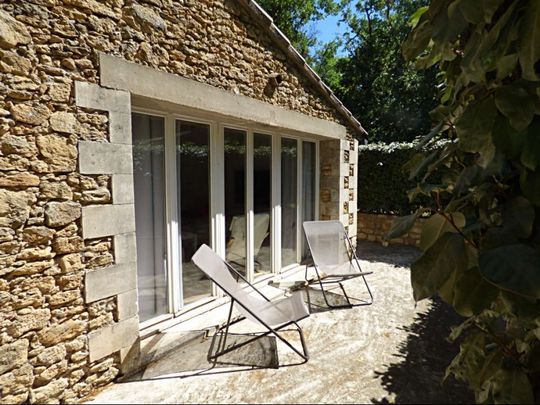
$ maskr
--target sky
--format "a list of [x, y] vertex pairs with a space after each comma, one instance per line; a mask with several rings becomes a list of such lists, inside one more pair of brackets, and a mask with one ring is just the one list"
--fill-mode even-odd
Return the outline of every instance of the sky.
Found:
[[[339, 24], [340, 16], [334, 16], [330, 15], [323, 20], [312, 22], [308, 24], [308, 28], [309, 32], [314, 30], [317, 34], [317, 40], [322, 43], [328, 42], [344, 34], [347, 28], [347, 24], [342, 22]], [[337, 56], [344, 56], [344, 49], [338, 49]]]

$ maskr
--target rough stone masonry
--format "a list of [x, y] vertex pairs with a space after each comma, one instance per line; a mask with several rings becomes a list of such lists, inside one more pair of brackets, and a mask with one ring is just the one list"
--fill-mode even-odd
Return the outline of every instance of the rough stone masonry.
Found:
[[[99, 83], [99, 53], [104, 53], [312, 116], [345, 124], [336, 110], [287, 58], [237, 0], [5, 0], [0, 3], [0, 403], [43, 403], [74, 402], [117, 377], [121, 369], [121, 353], [115, 352], [91, 362], [87, 335], [118, 322], [118, 296], [108, 297], [89, 303], [85, 299], [85, 276], [90, 270], [107, 268], [116, 263], [112, 236], [84, 239], [81, 216], [85, 207], [112, 204], [111, 176], [104, 174], [82, 175], [78, 167], [79, 143], [83, 141], [109, 142], [109, 115], [106, 111], [76, 106], [74, 82]], [[356, 233], [355, 147], [351, 136], [348, 141], [326, 141], [321, 143], [321, 219], [347, 218], [351, 237]], [[268, 77], [275, 72], [282, 74], [283, 82], [273, 95], [265, 93]], [[348, 175], [340, 177], [338, 168], [347, 165]]]

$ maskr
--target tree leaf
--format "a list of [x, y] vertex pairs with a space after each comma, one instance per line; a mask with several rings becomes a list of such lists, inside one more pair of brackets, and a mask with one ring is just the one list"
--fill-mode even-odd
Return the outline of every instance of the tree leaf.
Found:
[[498, 150], [505, 154], [510, 159], [518, 158], [522, 152], [523, 147], [526, 137], [526, 132], [519, 132], [509, 124], [509, 121], [502, 115], [498, 115], [493, 131], [492, 136], [493, 142]]
[[522, 75], [526, 80], [535, 81], [540, 79], [537, 73], [536, 63], [540, 58], [540, 1], [536, 0], [529, 0], [521, 25], [519, 52], [519, 59], [522, 70]]
[[477, 268], [473, 268], [465, 271], [456, 283], [455, 292], [453, 299], [453, 307], [460, 315], [468, 317], [477, 314], [490, 307], [491, 303], [495, 300], [499, 292], [497, 288], [488, 282], [482, 277]]
[[490, 24], [493, 16], [504, 1], [505, 0], [483, 0], [484, 20], [486, 24]]
[[463, 151], [472, 153], [485, 151], [487, 146], [492, 145], [491, 134], [497, 114], [495, 103], [492, 97], [485, 100], [469, 105], [463, 114], [456, 123], [456, 130], [459, 140], [460, 147]]
[[529, 379], [520, 366], [515, 366], [509, 369], [500, 368], [493, 378], [492, 396], [495, 403], [513, 404], [521, 403], [525, 404], [534, 403], [534, 394]]
[[528, 238], [532, 232], [535, 215], [535, 210], [531, 203], [525, 198], [521, 196], [518, 196], [505, 204], [502, 212], [503, 222], [503, 226], [509, 231], [519, 238]]
[[532, 121], [535, 111], [535, 105], [528, 93], [524, 88], [513, 85], [498, 88], [497, 90], [495, 100], [497, 107], [502, 114], [508, 118], [512, 126], [519, 131], [522, 131], [527, 128]]
[[473, 2], [466, 0], [462, 0], [458, 2], [461, 12], [465, 18], [468, 22], [474, 24], [478, 24], [483, 21], [484, 16], [484, 12], [483, 5], [479, 2]]
[[497, 67], [497, 79], [501, 80], [511, 74], [515, 69], [517, 65], [519, 55], [516, 53], [513, 54], [505, 55], [498, 60], [496, 65]]
[[415, 28], [423, 14], [429, 9], [429, 6], [423, 6], [425, 7], [421, 7], [418, 9], [416, 11], [411, 17], [409, 21], [409, 25], [413, 28]]
[[409, 35], [409, 36], [405, 41], [402, 46], [402, 52], [404, 57], [406, 61], [410, 61], [418, 56], [425, 50], [428, 45], [431, 38], [432, 32], [432, 28], [431, 24], [429, 20], [423, 20]]
[[494, 249], [486, 250], [481, 252], [479, 257], [480, 271], [484, 278], [503, 289], [513, 292], [520, 295], [537, 299], [540, 298], [540, 273], [539, 269], [540, 259], [540, 253], [531, 247], [523, 244], [515, 244], [498, 247]]
[[524, 196], [536, 206], [540, 206], [540, 171], [531, 172], [524, 169], [520, 177], [520, 185], [523, 192]]
[[525, 136], [524, 146], [521, 153], [521, 162], [524, 166], [533, 171], [535, 170], [540, 162], [540, 119], [535, 119], [532, 124], [529, 128]]
[[464, 240], [460, 235], [453, 233], [445, 233], [416, 261], [411, 265], [411, 281], [413, 288], [414, 299], [417, 301], [430, 297], [451, 277], [453, 272], [466, 266], [466, 261], [464, 247]]
[[414, 225], [419, 215], [419, 210], [412, 214], [407, 216], [399, 217], [395, 218], [392, 224], [390, 231], [385, 236], [385, 240], [387, 240], [399, 237], [409, 232]]
[[[447, 232], [457, 232], [450, 222], [445, 219], [441, 214], [437, 213], [429, 218], [422, 226], [419, 248], [423, 251], [427, 251], [439, 238], [443, 234]], [[454, 212], [456, 213], [447, 214], [461, 230], [465, 225], [465, 218], [463, 214], [459, 212]]]

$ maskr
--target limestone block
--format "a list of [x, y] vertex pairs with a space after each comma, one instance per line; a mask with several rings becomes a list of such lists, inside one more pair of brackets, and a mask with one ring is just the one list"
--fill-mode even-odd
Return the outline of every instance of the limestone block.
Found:
[[86, 329], [86, 324], [84, 321], [76, 320], [69, 320], [60, 324], [56, 324], [41, 330], [38, 334], [39, 341], [46, 346], [51, 346], [69, 340], [78, 336]]
[[72, 237], [62, 237], [56, 238], [53, 242], [53, 248], [56, 253], [61, 254], [77, 252], [81, 252], [84, 248], [84, 244], [83, 239], [77, 236]]
[[29, 341], [26, 339], [21, 339], [9, 344], [4, 344], [0, 345], [0, 376], [8, 371], [21, 366], [27, 362], [28, 356]]
[[82, 224], [83, 238], [88, 239], [133, 232], [135, 231], [135, 213], [133, 204], [128, 204], [124, 205], [113, 205], [91, 206], [83, 207], [82, 212]]
[[134, 191], [133, 174], [116, 174], [112, 176], [112, 184], [113, 204], [130, 204], [134, 203]]
[[19, 44], [29, 44], [31, 41], [31, 37], [25, 25], [14, 18], [6, 12], [0, 9], [0, 47], [8, 49], [16, 46]]
[[29, 216], [29, 197], [27, 193], [23, 191], [16, 192], [0, 189], [0, 226], [5, 227], [18, 228], [25, 223]]
[[37, 150], [34, 144], [27, 141], [25, 137], [21, 136], [6, 134], [0, 138], [0, 150], [4, 155], [15, 154], [27, 157], [34, 156]]
[[111, 143], [126, 144], [132, 145], [132, 136], [131, 125], [132, 121], [130, 113], [126, 113], [114, 111], [109, 112], [109, 121], [110, 141]]
[[41, 154], [44, 158], [45, 162], [49, 164], [49, 167], [52, 172], [71, 172], [75, 170], [77, 158], [77, 150], [75, 146], [70, 143], [69, 139], [55, 135], [43, 135], [37, 137], [37, 145]]
[[36, 364], [48, 366], [58, 362], [62, 360], [66, 357], [66, 349], [64, 345], [60, 344], [61, 345], [54, 346], [46, 349], [37, 356], [36, 360]]
[[131, 145], [114, 144], [110, 143], [85, 141], [79, 142], [79, 167], [81, 174], [133, 174], [132, 151]]
[[40, 104], [35, 106], [28, 104], [15, 104], [11, 109], [11, 113], [16, 121], [36, 126], [40, 125], [46, 121], [49, 117], [51, 112], [45, 105]]
[[56, 199], [67, 200], [71, 200], [73, 197], [73, 193], [70, 187], [64, 182], [42, 182], [40, 185], [40, 196], [43, 198]]
[[133, 18], [127, 19], [126, 20], [131, 26], [137, 29], [141, 29], [146, 32], [151, 33], [156, 29], [161, 30], [166, 30], [167, 28], [166, 22], [157, 14], [150, 8], [146, 7], [136, 4], [135, 4], [130, 7], [126, 7], [125, 12]]
[[65, 202], [51, 202], [46, 205], [45, 210], [45, 222], [47, 226], [55, 227], [59, 227], [67, 225], [72, 222], [76, 221], [81, 215], [81, 208], [80, 204], [70, 201]]
[[92, 302], [119, 294], [136, 288], [136, 269], [134, 264], [119, 264], [112, 266], [98, 269], [87, 272], [85, 277], [86, 295], [85, 299], [86, 303]]
[[124, 320], [132, 317], [138, 315], [137, 292], [138, 290], [135, 289], [122, 293], [117, 296], [117, 302], [118, 320]]
[[19, 188], [34, 187], [40, 185], [40, 180], [38, 176], [28, 173], [16, 173], [14, 174], [0, 174], [0, 187]]
[[46, 385], [32, 390], [30, 397], [30, 403], [49, 403], [52, 401], [57, 400], [62, 395], [64, 390], [68, 387], [69, 383], [67, 378], [60, 378], [52, 381]]
[[50, 310], [46, 309], [37, 309], [23, 315], [19, 315], [8, 328], [8, 333], [14, 337], [18, 337], [22, 335], [26, 332], [32, 330], [38, 330], [44, 328], [47, 324], [51, 317]]
[[71, 91], [71, 86], [66, 83], [56, 83], [49, 85], [49, 95], [53, 101], [58, 102], [67, 102], [69, 99]]
[[71, 113], [60, 111], [52, 114], [49, 120], [51, 127], [55, 131], [65, 133], [74, 133], [76, 129], [77, 123], [75, 116]]
[[80, 270], [84, 267], [81, 260], [81, 255], [78, 253], [73, 253], [61, 257], [59, 261], [59, 265], [64, 273], [69, 273], [74, 272]]
[[96, 84], [84, 82], [75, 82], [75, 93], [77, 106], [112, 112], [118, 112], [127, 114], [131, 114], [131, 101], [129, 92], [107, 89]]
[[112, 353], [114, 353], [135, 343], [139, 335], [139, 321], [137, 316], [132, 318], [128, 319], [103, 328], [89, 334], [88, 339], [90, 362], [98, 360]]
[[114, 236], [114, 249], [115, 261], [117, 264], [126, 263], [136, 263], [137, 259], [136, 244], [136, 240], [135, 233], [130, 233], [126, 234], [122, 234]]

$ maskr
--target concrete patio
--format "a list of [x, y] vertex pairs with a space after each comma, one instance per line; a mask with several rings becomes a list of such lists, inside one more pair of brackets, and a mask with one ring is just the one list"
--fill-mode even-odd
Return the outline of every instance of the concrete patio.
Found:
[[[200, 337], [151, 364], [143, 371], [127, 381], [112, 385], [91, 399], [90, 403], [392, 403], [467, 403], [473, 401], [471, 394], [465, 387], [452, 380], [441, 384], [445, 368], [458, 349], [444, 340], [452, 324], [458, 324], [459, 320], [446, 305], [438, 301], [424, 301], [415, 306], [411, 292], [408, 267], [418, 253], [416, 249], [405, 247], [383, 247], [377, 244], [364, 242], [359, 245], [358, 251], [364, 271], [373, 271], [368, 280], [375, 298], [374, 305], [350, 309], [329, 311], [323, 307], [315, 307], [314, 313], [300, 323], [304, 331], [311, 358], [306, 364], [285, 366], [298, 361], [293, 353], [278, 341], [277, 348], [280, 368], [255, 369], [220, 367], [211, 368], [205, 359], [212, 337]], [[223, 306], [164, 331], [168, 333], [208, 330], [226, 318], [228, 306]], [[276, 360], [271, 346], [276, 343], [268, 339], [235, 354], [238, 359], [261, 366]], [[239, 334], [262, 330], [244, 320], [232, 331]], [[363, 284], [358, 280], [346, 283], [347, 291], [362, 296]], [[293, 333], [286, 336], [298, 345], [298, 337]], [[265, 291], [280, 292], [266, 286]], [[292, 277], [300, 278], [302, 274], [298, 273]]]

